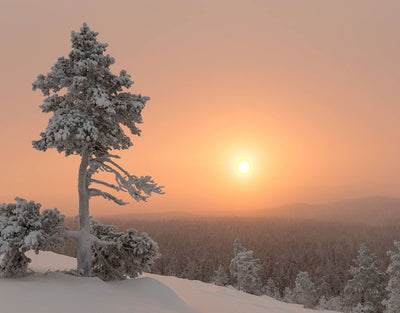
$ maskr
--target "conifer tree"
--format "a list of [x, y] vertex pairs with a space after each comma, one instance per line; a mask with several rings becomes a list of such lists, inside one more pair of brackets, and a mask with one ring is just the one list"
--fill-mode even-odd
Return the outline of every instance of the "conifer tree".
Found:
[[254, 252], [251, 250], [246, 250], [240, 243], [239, 239], [234, 240], [234, 253], [235, 255], [230, 264], [230, 271], [233, 278], [237, 281], [237, 285], [238, 289], [247, 292], [247, 293], [258, 294], [260, 293], [261, 285], [261, 280], [259, 274], [261, 267], [258, 260], [253, 257]]
[[225, 271], [224, 267], [221, 265], [220, 264], [217, 270], [216, 270], [213, 278], [213, 282], [218, 286], [226, 286], [229, 282], [229, 278]]
[[304, 305], [307, 308], [314, 308], [317, 302], [316, 292], [314, 284], [311, 279], [308, 272], [299, 272], [296, 278], [295, 282], [295, 286], [293, 290], [293, 302]]
[[[111, 56], [105, 53], [107, 44], [98, 42], [97, 37], [98, 33], [91, 30], [85, 23], [79, 32], [71, 32], [72, 50], [67, 58], [61, 56], [47, 75], [39, 75], [33, 85], [33, 90], [40, 89], [46, 98], [41, 106], [42, 112], [53, 114], [45, 131], [40, 134], [41, 139], [33, 142], [33, 147], [38, 150], [43, 151], [54, 147], [59, 153], [64, 152], [66, 156], [73, 155], [80, 155], [80, 162], [78, 178], [79, 212], [80, 231], [76, 233], [69, 232], [69, 235], [77, 240], [78, 272], [84, 276], [91, 276], [91, 245], [95, 242], [101, 242], [90, 235], [89, 206], [89, 198], [99, 196], [121, 205], [128, 204], [110, 193], [97, 188], [91, 187], [92, 184], [101, 185], [110, 189], [127, 192], [135, 201], [144, 201], [153, 193], [162, 193], [161, 189], [149, 176], [139, 177], [132, 175], [115, 162], [116, 156], [109, 153], [113, 149], [117, 150], [128, 149], [132, 144], [130, 138], [126, 135], [122, 126], [126, 127], [133, 135], [140, 135], [140, 130], [136, 125], [142, 122], [141, 112], [149, 98], [123, 91], [132, 86], [133, 82], [125, 70], [121, 71], [119, 75], [113, 75], [109, 68], [115, 61]], [[94, 179], [93, 175], [100, 171], [111, 173], [115, 178], [116, 184]]]
[[379, 313], [383, 312], [383, 307], [382, 302], [385, 297], [385, 276], [379, 267], [377, 258], [375, 254], [371, 253], [365, 244], [361, 244], [357, 258], [353, 260], [355, 265], [351, 267], [349, 271], [352, 278], [347, 283], [344, 292], [344, 303], [348, 312], [361, 309], [366, 310], [373, 310], [370, 312]]
[[262, 293], [268, 296], [276, 299], [280, 299], [280, 294], [279, 289], [276, 283], [272, 277], [271, 277], [267, 280], [267, 284], [262, 288]]
[[388, 254], [390, 256], [391, 262], [388, 267], [387, 272], [389, 279], [386, 289], [388, 293], [388, 298], [383, 301], [384, 306], [385, 305], [386, 309], [385, 313], [396, 313], [400, 312], [400, 241], [395, 241], [394, 244], [398, 250], [397, 252], [389, 251]]

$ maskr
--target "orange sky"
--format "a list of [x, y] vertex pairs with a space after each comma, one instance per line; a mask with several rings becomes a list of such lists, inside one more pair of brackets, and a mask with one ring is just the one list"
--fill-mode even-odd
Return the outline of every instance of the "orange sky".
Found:
[[[38, 74], [47, 73], [59, 56], [67, 56], [70, 50], [70, 30], [78, 30], [85, 20], [93, 30], [99, 31], [99, 41], [109, 43], [108, 51], [117, 61], [111, 70], [116, 73], [125, 68], [135, 81], [132, 92], [150, 96], [151, 100], [143, 112], [142, 136], [133, 138], [135, 147], [122, 153], [122, 163], [136, 175], [150, 175], [165, 187], [166, 195], [151, 197], [148, 203], [119, 207], [105, 200], [91, 200], [91, 215], [154, 211], [230, 211], [263, 208], [294, 202], [320, 202], [373, 195], [399, 196], [400, 192], [400, 64], [399, 60], [400, 50], [400, 1], [341, 0], [329, 1], [312, 0], [270, 1], [265, 0], [241, 1], [230, 0], [176, 1], [10, 1], [0, 2], [0, 40], [1, 44], [0, 109], [0, 202], [11, 202], [16, 195], [37, 201], [47, 208], [56, 207], [68, 215], [77, 214], [77, 176], [79, 160], [76, 156], [66, 158], [55, 151], [40, 152], [33, 149], [31, 143], [46, 126], [50, 116], [42, 113], [39, 107], [43, 100], [41, 93], [31, 91], [31, 85]], [[246, 158], [252, 162], [252, 171], [248, 176], [239, 175], [234, 169], [237, 159]]]

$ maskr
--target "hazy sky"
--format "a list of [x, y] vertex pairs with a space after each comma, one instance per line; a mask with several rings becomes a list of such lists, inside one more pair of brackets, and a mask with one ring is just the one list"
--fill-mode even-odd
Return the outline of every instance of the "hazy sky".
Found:
[[[230, 0], [168, 1], [10, 1], [0, 0], [0, 40], [1, 44], [0, 109], [0, 202], [11, 202], [16, 195], [40, 202], [47, 208], [58, 207], [63, 213], [76, 214], [78, 205], [77, 188], [78, 156], [65, 157], [55, 151], [40, 152], [33, 149], [31, 143], [45, 129], [50, 115], [43, 114], [39, 108], [44, 98], [39, 91], [33, 92], [31, 85], [38, 74], [47, 73], [59, 56], [67, 56], [71, 48], [70, 31], [79, 29], [85, 20], [93, 30], [99, 31], [98, 41], [109, 43], [108, 51], [117, 61], [111, 70], [116, 73], [125, 68], [135, 81], [132, 92], [152, 97], [143, 113], [142, 136], [133, 138], [134, 147], [122, 153], [122, 163], [136, 175], [152, 175], [156, 181], [165, 186], [166, 195], [152, 197], [147, 204], [132, 203], [121, 208], [105, 200], [91, 201], [91, 215], [168, 210], [182, 210], [193, 212], [197, 210], [230, 211], [269, 207], [294, 202], [320, 202], [373, 195], [400, 196], [400, 35], [400, 1], [341, 0], [241, 1]], [[252, 164], [252, 172], [246, 176], [237, 174], [235, 164], [241, 158], [248, 158]]]

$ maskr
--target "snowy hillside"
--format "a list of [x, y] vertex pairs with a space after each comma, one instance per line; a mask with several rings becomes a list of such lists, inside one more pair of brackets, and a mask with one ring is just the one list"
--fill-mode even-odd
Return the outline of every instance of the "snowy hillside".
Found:
[[320, 311], [304, 309], [297, 305], [283, 303], [267, 297], [259, 297], [226, 288], [200, 282], [150, 274], [145, 274], [140, 278], [132, 280], [108, 282], [104, 282], [96, 278], [82, 278], [54, 272], [49, 270], [74, 268], [76, 264], [76, 259], [42, 251], [39, 255], [28, 253], [33, 260], [30, 267], [39, 273], [20, 279], [0, 279], [0, 312], [15, 313], [25, 312], [36, 313], [85, 313], [90, 312], [103, 313], [173, 313], [279, 313], [315, 313]]

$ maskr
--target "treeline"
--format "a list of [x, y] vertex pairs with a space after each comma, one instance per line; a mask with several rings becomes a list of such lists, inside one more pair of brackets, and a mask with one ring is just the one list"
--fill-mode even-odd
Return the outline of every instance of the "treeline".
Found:
[[377, 257], [378, 265], [384, 272], [390, 261], [386, 251], [393, 250], [393, 242], [400, 239], [400, 226], [371, 226], [309, 221], [304, 220], [245, 218], [232, 217], [220, 218], [166, 219], [140, 219], [123, 217], [123, 219], [113, 218], [102, 218], [105, 224], [112, 224], [123, 230], [133, 227], [139, 231], [147, 232], [159, 245], [162, 256], [152, 267], [153, 273], [211, 282], [215, 277], [215, 272], [221, 265], [227, 274], [233, 255], [233, 242], [238, 237], [245, 248], [255, 251], [253, 256], [259, 260], [261, 267], [259, 272], [262, 287], [273, 281], [280, 296], [284, 297], [286, 288], [294, 288], [297, 275], [301, 272], [307, 272], [315, 285], [315, 289], [322, 291], [322, 295], [327, 299], [341, 295], [351, 277], [349, 270], [363, 242]]

